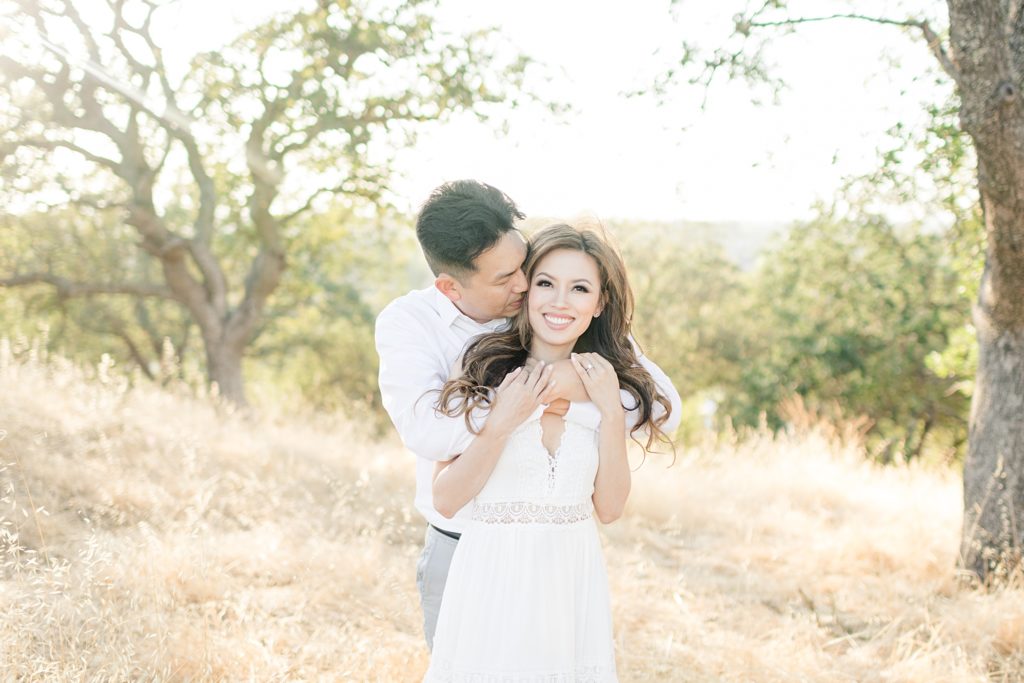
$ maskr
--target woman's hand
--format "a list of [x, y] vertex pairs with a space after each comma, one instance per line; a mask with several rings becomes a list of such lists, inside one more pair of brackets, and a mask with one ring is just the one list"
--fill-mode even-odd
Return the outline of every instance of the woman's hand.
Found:
[[541, 397], [551, 380], [550, 368], [541, 363], [531, 371], [521, 367], [509, 373], [497, 388], [490, 412], [480, 432], [461, 455], [436, 466], [432, 489], [434, 507], [444, 517], [451, 518], [482, 490], [498, 462], [510, 434], [531, 415], [542, 402]]
[[610, 362], [597, 353], [584, 353], [580, 354], [572, 353], [571, 358], [573, 365], [583, 384], [590, 399], [600, 411], [603, 419], [607, 419], [617, 416], [621, 417], [623, 413], [619, 383], [617, 375]]
[[551, 383], [552, 366], [547, 365], [542, 361], [534, 366], [532, 371], [525, 368], [518, 368], [508, 374], [497, 388], [495, 398], [485, 424], [485, 429], [498, 429], [507, 434], [524, 422], [536, 409], [541, 403], [546, 390], [550, 389]]

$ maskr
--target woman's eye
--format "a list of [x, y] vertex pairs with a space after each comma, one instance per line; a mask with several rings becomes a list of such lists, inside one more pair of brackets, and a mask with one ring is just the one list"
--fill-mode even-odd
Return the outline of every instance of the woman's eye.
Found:
[[582, 285], [578, 285], [573, 288], [576, 290], [584, 293], [588, 293], [589, 289]]
[[551, 285], [550, 281], [542, 279], [543, 280], [538, 280], [535, 284], [535, 286], [549, 286]]

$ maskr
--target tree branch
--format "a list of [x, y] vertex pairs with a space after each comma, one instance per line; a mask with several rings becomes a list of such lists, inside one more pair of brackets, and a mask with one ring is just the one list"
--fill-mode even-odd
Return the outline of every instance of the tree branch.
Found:
[[125, 343], [132, 358], [138, 365], [143, 373], [151, 380], [155, 379], [151, 371], [149, 362], [143, 355], [140, 349], [126, 329], [125, 321], [118, 315], [105, 306], [98, 306], [96, 311], [81, 315], [71, 316], [67, 308], [62, 305], [60, 307], [65, 316], [69, 317], [84, 330], [98, 334], [119, 339]]
[[203, 330], [214, 330], [220, 327], [223, 313], [211, 306], [209, 289], [199, 282], [188, 267], [186, 261], [186, 254], [195, 252], [195, 244], [167, 228], [161, 219], [148, 207], [132, 202], [128, 207], [127, 223], [133, 226], [144, 237], [140, 247], [160, 260], [165, 279], [175, 298], [188, 309]]
[[[282, 223], [271, 214], [270, 205], [277, 194], [276, 184], [267, 178], [259, 160], [253, 157], [259, 150], [246, 149], [253, 182], [253, 190], [248, 202], [251, 218], [261, 241], [260, 248], [247, 273], [243, 298], [229, 317], [227, 328], [233, 344], [244, 346], [259, 318], [267, 298], [279, 282], [286, 265], [285, 252], [280, 233]], [[249, 148], [255, 144], [250, 137]]]
[[100, 54], [99, 47], [93, 35], [72, 2], [68, 0], [62, 0], [62, 4], [64, 8], [63, 15], [68, 17], [72, 22], [85, 43], [86, 47], [93, 62], [100, 63], [102, 60]]
[[74, 143], [67, 141], [32, 138], [17, 141], [0, 151], [0, 157], [21, 146], [50, 150], [62, 147], [75, 152], [87, 159], [112, 170], [116, 175], [121, 176], [123, 171], [122, 163], [92, 152]]
[[831, 15], [812, 17], [806, 17], [790, 18], [772, 21], [754, 21], [746, 22], [746, 26], [759, 28], [766, 27], [775, 27], [829, 21], [840, 19], [860, 20], [875, 23], [908, 27], [918, 27], [922, 22], [914, 20], [896, 20], [883, 17], [875, 17], [851, 13], [837, 13]]
[[309, 210], [316, 199], [325, 194], [336, 194], [348, 190], [348, 183], [347, 181], [332, 187], [322, 187], [314, 191], [299, 208], [281, 217], [279, 221], [281, 225], [286, 225], [304, 212]]
[[[130, 25], [123, 15], [124, 1], [118, 1], [115, 7], [111, 7], [114, 17], [114, 23], [109, 34], [113, 42], [132, 70], [137, 74], [147, 79], [154, 70], [157, 65], [148, 65], [137, 59], [124, 42], [121, 35], [121, 29], [126, 30], [134, 34], [141, 35], [142, 31]], [[143, 26], [148, 26], [148, 19]], [[149, 14], [153, 13], [151, 8]]]
[[138, 347], [128, 333], [123, 329], [119, 329], [112, 332], [113, 335], [121, 339], [128, 348], [130, 354], [140, 369], [150, 381], [155, 380], [155, 377], [149, 366], [149, 362], [143, 355]]
[[944, 71], [955, 82], [959, 85], [960, 79], [959, 69], [944, 47], [942, 40], [925, 20], [900, 20], [850, 13], [839, 13], [831, 15], [812, 17], [803, 17], [770, 21], [755, 21], [739, 22], [738, 29], [741, 33], [745, 29], [787, 26], [844, 19], [863, 21], [879, 24], [897, 26], [907, 28], [915, 28], [921, 31], [930, 49]]
[[99, 211], [122, 210], [126, 209], [128, 205], [126, 202], [113, 201], [104, 196], [91, 194], [83, 194], [69, 193], [69, 197], [65, 200], [58, 202], [40, 202], [40, 206], [45, 207], [50, 210], [59, 210], [67, 205], [83, 207]]
[[[341, 127], [340, 125], [330, 125], [328, 116], [317, 117], [315, 122], [306, 128], [289, 130], [285, 135], [271, 141], [269, 146], [271, 159], [280, 162], [289, 153], [303, 149], [311, 145], [318, 135], [327, 130], [331, 130]], [[301, 135], [298, 140], [284, 144], [285, 139]]]
[[[195, 241], [208, 249], [212, 239], [217, 198], [214, 182], [207, 171], [197, 142], [190, 129], [190, 119], [178, 109], [176, 94], [167, 77], [162, 52], [150, 33], [153, 15], [160, 5], [152, 2], [144, 2], [148, 11], [140, 27], [132, 26], [123, 16], [124, 0], [107, 0], [107, 4], [114, 16], [114, 25], [111, 32], [116, 46], [129, 62], [133, 70], [148, 80], [156, 74], [164, 99], [164, 112], [159, 112], [144, 98], [137, 100], [136, 104], [160, 124], [171, 138], [179, 140], [185, 149], [190, 172], [196, 182], [199, 192], [199, 205], [194, 225]], [[209, 287], [222, 292], [225, 287], [224, 276], [218, 264], [210, 258], [198, 258], [197, 263]], [[154, 64], [147, 65], [139, 61], [126, 46], [120, 36], [120, 30], [129, 31], [143, 40], [151, 53]], [[161, 168], [170, 148], [170, 143], [157, 169]], [[221, 295], [214, 291], [212, 298], [216, 299]]]
[[[155, 73], [164, 97], [164, 112], [157, 111], [152, 102], [145, 97], [122, 92], [133, 109], [124, 145], [139, 173], [128, 181], [134, 190], [137, 207], [130, 222], [143, 234], [147, 250], [163, 258], [185, 245], [202, 274], [206, 296], [202, 296], [189, 272], [175, 258], [165, 262], [174, 290], [183, 292], [190, 309], [198, 316], [202, 299], [207, 299], [214, 306], [217, 316], [223, 316], [227, 308], [226, 296], [227, 286], [223, 271], [210, 250], [214, 224], [216, 192], [213, 180], [206, 170], [198, 144], [189, 128], [189, 119], [181, 113], [176, 104], [176, 95], [167, 78], [161, 51], [151, 35], [152, 16], [159, 5], [147, 2], [148, 11], [140, 28], [133, 26], [123, 17], [124, 0], [108, 0], [107, 4], [114, 16], [114, 24], [111, 30], [112, 40], [133, 71], [148, 81]], [[187, 243], [161, 225], [153, 212], [152, 190], [153, 180], [165, 162], [173, 139], [177, 139], [185, 149], [189, 168], [199, 190], [199, 206], [194, 224], [194, 238]], [[156, 168], [149, 168], [145, 160], [134, 111], [143, 111], [160, 125], [168, 135], [168, 144]], [[121, 38], [120, 31], [126, 31], [140, 37], [150, 50], [154, 64], [147, 65], [135, 57]]]
[[125, 294], [140, 297], [154, 297], [175, 300], [174, 294], [167, 287], [153, 283], [104, 283], [78, 282], [48, 273], [27, 273], [0, 280], [0, 287], [15, 287], [36, 284], [49, 284], [56, 288], [58, 295], [62, 298], [83, 297], [104, 294]]

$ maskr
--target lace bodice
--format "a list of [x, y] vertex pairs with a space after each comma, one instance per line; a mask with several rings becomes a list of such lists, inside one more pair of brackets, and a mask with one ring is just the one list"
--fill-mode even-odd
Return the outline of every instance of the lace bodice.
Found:
[[544, 521], [558, 523], [559, 519], [575, 521], [590, 513], [590, 500], [594, 490], [594, 481], [598, 465], [598, 435], [591, 415], [580, 415], [587, 407], [574, 405], [565, 418], [565, 429], [553, 458], [542, 444], [541, 410], [537, 411], [511, 435], [499, 460], [487, 483], [475, 498], [475, 518], [493, 522]]

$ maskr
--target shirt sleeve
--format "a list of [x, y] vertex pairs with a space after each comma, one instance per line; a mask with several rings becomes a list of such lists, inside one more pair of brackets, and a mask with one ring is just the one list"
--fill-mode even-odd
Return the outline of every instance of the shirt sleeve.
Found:
[[[379, 383], [383, 406], [394, 424], [404, 445], [418, 456], [432, 461], [445, 460], [464, 451], [475, 436], [467, 427], [464, 416], [449, 417], [434, 410], [441, 387], [449, 377], [448, 363], [440, 348], [434, 341], [436, 334], [414, 316], [393, 305], [384, 309], [377, 319], [375, 329], [375, 343], [380, 362]], [[475, 428], [479, 429], [484, 417], [475, 410], [473, 414]]]
[[[667, 421], [659, 428], [666, 434], [671, 435], [678, 427], [681, 421], [682, 404], [680, 396], [669, 377], [661, 368], [642, 353], [634, 340], [630, 336], [630, 340], [633, 345], [639, 364], [649, 372], [658, 388], [660, 393], [668, 399], [671, 405], [671, 412]], [[626, 417], [627, 431], [632, 429], [640, 418], [638, 409], [627, 410]], [[665, 409], [658, 401], [653, 404], [653, 417], [656, 421], [665, 413]], [[623, 391], [623, 405], [628, 408], [633, 407], [636, 401], [628, 392]]]

